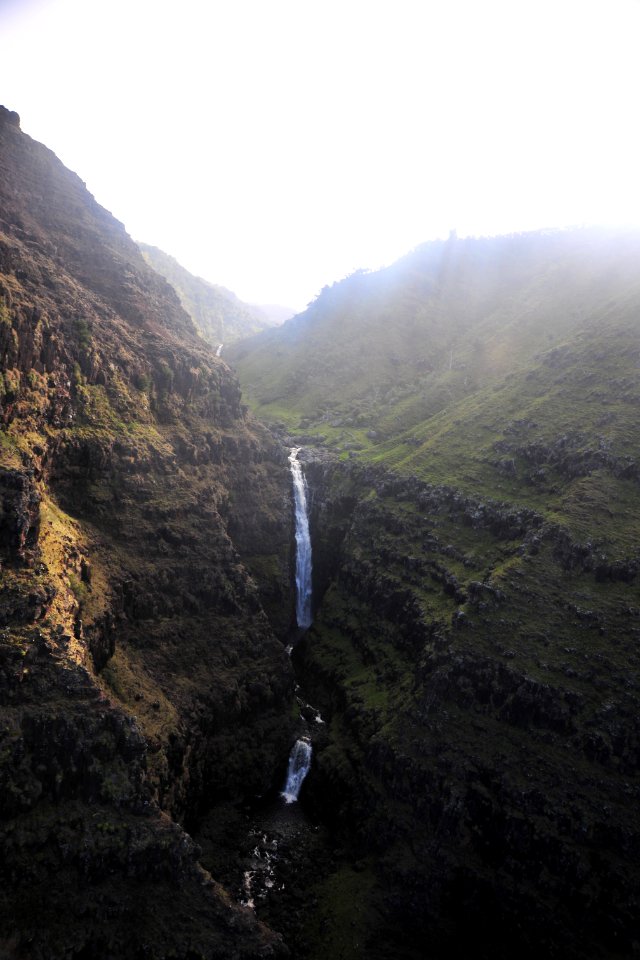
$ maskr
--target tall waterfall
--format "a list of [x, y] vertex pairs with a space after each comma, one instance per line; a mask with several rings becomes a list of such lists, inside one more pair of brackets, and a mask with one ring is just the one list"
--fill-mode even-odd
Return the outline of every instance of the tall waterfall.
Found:
[[306, 484], [301, 465], [297, 458], [300, 448], [291, 448], [289, 459], [293, 481], [295, 509], [296, 567], [296, 617], [299, 628], [307, 629], [312, 623], [311, 610], [312, 583], [311, 578], [312, 571], [311, 548], [306, 492]]
[[310, 768], [311, 763], [312, 749], [310, 742], [304, 739], [300, 739], [295, 742], [290, 755], [289, 760], [286, 782], [281, 795], [287, 803], [296, 802], [303, 782]]

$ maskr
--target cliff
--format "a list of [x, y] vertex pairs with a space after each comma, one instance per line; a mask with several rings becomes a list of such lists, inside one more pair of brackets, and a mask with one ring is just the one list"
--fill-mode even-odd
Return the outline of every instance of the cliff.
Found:
[[264, 613], [263, 602], [273, 607], [275, 624], [284, 636], [293, 610], [290, 586], [290, 510], [285, 458], [268, 433], [247, 418], [236, 379], [199, 336], [170, 286], [149, 267], [123, 228], [50, 151], [20, 132], [18, 115], [1, 108], [0, 117], [0, 401], [2, 464], [0, 474], [2, 587], [0, 591], [1, 839], [0, 939], [4, 956], [17, 958], [108, 957], [259, 957], [282, 955], [281, 941], [230, 899], [198, 863], [198, 849], [184, 829], [229, 796], [237, 800], [266, 790], [288, 753], [293, 683], [290, 662]]

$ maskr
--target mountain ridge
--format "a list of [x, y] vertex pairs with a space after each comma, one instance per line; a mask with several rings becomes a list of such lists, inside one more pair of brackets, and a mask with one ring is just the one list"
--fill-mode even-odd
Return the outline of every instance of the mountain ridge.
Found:
[[146, 262], [167, 280], [176, 291], [183, 307], [192, 319], [203, 338], [215, 347], [229, 344], [272, 326], [293, 315], [293, 311], [283, 307], [254, 305], [245, 303], [238, 298], [236, 294], [224, 287], [195, 276], [181, 266], [175, 258], [148, 244], [138, 243]]

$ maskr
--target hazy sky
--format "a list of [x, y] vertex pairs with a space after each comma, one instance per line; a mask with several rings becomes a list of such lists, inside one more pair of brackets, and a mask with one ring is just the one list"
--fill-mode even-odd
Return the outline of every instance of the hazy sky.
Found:
[[302, 307], [324, 286], [356, 269], [387, 263], [422, 241], [450, 232], [482, 234], [586, 222], [640, 222], [640, 55], [640, 0], [211, 0], [0, 0], [0, 102], [21, 114], [23, 130], [52, 148], [135, 238], [160, 246], [192, 271], [235, 290], [243, 299]]

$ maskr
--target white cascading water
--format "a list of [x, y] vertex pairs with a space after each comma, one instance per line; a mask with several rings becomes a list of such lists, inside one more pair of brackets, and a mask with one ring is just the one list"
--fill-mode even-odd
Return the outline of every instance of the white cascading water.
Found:
[[312, 569], [311, 548], [306, 492], [306, 484], [301, 465], [297, 458], [300, 448], [291, 448], [289, 459], [293, 481], [295, 512], [296, 564], [296, 616], [298, 627], [306, 630], [311, 624]]
[[224, 344], [222, 343], [220, 343], [217, 348], [216, 352], [216, 356], [220, 358], [221, 354]]
[[312, 749], [310, 741], [304, 739], [300, 739], [295, 742], [290, 755], [285, 786], [281, 794], [287, 804], [296, 802], [303, 782], [311, 766]]

